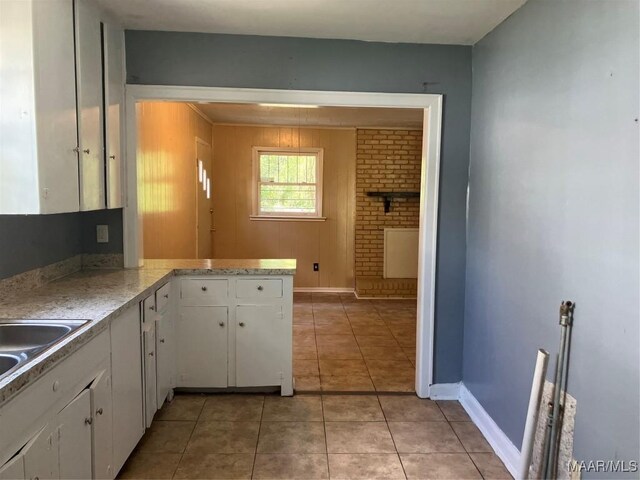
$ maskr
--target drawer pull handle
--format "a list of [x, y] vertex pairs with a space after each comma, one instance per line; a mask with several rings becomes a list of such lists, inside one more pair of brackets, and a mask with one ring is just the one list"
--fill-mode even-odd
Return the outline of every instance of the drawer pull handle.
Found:
[[102, 415], [103, 413], [103, 408], [100, 408], [96, 410], [96, 414], [98, 415]]
[[257, 288], [258, 291], [263, 291], [263, 289], [264, 289], [262, 285], [259, 285]]
[[207, 287], [206, 286], [202, 286], [201, 289], [203, 291], [207, 291]]
[[91, 425], [92, 423], [92, 419], [91, 417], [87, 417], [86, 419], [85, 417], [84, 423], [87, 425]]
[[246, 326], [245, 325], [245, 323], [243, 322], [239, 322], [239, 326], [242, 327]]
[[219, 324], [220, 327], [224, 327], [225, 323], [222, 321], [220, 321]]
[[165, 343], [165, 339], [163, 337], [161, 340], [160, 338], [160, 343], [164, 344]]

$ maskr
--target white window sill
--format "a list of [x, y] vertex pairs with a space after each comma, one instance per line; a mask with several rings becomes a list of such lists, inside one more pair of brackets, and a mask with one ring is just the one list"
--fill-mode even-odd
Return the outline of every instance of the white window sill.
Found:
[[302, 216], [280, 215], [281, 216], [273, 215], [251, 215], [250, 218], [251, 221], [296, 221], [319, 222], [326, 221], [327, 217], [315, 216]]

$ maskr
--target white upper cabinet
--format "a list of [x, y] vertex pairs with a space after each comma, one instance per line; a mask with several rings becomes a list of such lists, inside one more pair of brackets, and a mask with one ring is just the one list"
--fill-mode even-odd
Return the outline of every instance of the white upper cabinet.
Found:
[[0, 214], [22, 214], [55, 213], [79, 211], [79, 199], [75, 77], [73, 8], [72, 0], [1, 0], [0, 5]]
[[90, 0], [75, 0], [76, 65], [78, 133], [79, 144], [80, 202], [80, 209], [84, 211], [101, 209], [105, 208], [105, 175], [103, 129], [104, 114], [103, 109], [103, 75], [101, 19], [98, 11]]
[[105, 123], [106, 139], [106, 178], [107, 208], [119, 208], [123, 207], [122, 191], [123, 145], [121, 141], [124, 112], [124, 74], [125, 70], [124, 61], [124, 30], [111, 24], [104, 24], [103, 32], [104, 64]]

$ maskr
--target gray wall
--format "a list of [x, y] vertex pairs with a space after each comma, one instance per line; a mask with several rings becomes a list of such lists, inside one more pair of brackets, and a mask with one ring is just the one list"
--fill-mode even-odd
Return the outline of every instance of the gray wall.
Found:
[[[438, 267], [437, 279], [435, 359], [436, 382], [455, 382], [461, 380], [464, 281], [465, 263], [465, 208], [468, 166], [471, 83], [471, 47], [459, 46], [371, 43], [354, 41], [139, 31], [126, 31], [127, 83], [142, 84], [243, 87], [285, 89], [418, 93], [440, 93], [445, 95], [440, 195]], [[425, 87], [425, 82], [434, 83]]]
[[[122, 209], [51, 215], [0, 215], [0, 279], [53, 263], [81, 253], [119, 253], [123, 252], [122, 229]], [[97, 224], [109, 224], [110, 242], [106, 244], [97, 244], [95, 240]]]
[[[464, 337], [464, 383], [515, 444], [520, 447], [536, 351], [539, 346], [557, 353], [559, 339], [558, 308], [562, 298], [577, 302], [568, 390], [577, 400], [577, 409], [574, 452], [577, 459], [637, 459], [639, 451], [639, 172], [638, 95], [639, 75], [638, 0], [530, 0], [527, 4], [473, 48], [473, 87], [469, 216]], [[607, 477], [602, 473], [584, 476]]]

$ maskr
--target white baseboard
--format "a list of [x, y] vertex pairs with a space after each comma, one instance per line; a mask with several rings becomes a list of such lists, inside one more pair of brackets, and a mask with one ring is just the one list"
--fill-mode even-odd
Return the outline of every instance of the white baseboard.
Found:
[[519, 469], [520, 455], [520, 451], [500, 428], [464, 384], [460, 384], [460, 393], [459, 400], [462, 405], [469, 415], [474, 423], [480, 430], [489, 443], [511, 474], [515, 478]]
[[438, 384], [431, 384], [429, 392], [429, 398], [433, 400], [459, 400], [460, 385], [460, 381], [456, 383]]
[[342, 288], [320, 287], [296, 287], [293, 289], [294, 293], [350, 293], [354, 294], [354, 288]]

